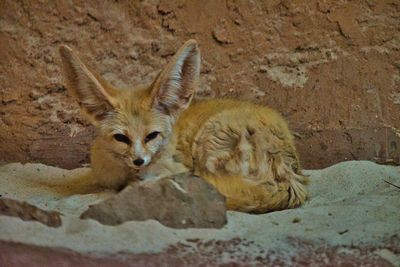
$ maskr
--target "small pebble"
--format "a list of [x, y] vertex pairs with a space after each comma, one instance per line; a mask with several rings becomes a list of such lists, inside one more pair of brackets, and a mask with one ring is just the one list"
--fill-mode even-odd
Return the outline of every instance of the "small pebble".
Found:
[[298, 223], [302, 220], [300, 218], [296, 217], [292, 220], [292, 223]]

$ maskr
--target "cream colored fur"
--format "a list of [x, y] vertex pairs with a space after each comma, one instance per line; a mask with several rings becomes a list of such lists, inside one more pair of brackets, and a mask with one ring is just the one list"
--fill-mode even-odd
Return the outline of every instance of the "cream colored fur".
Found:
[[[64, 184], [65, 194], [82, 193], [105, 189], [121, 189], [132, 181], [158, 179], [182, 172], [191, 172], [202, 177], [216, 187], [226, 197], [228, 209], [256, 213], [295, 207], [303, 203], [307, 197], [306, 185], [309, 180], [302, 174], [292, 135], [284, 119], [275, 111], [267, 107], [237, 100], [217, 99], [196, 102], [192, 100], [196, 90], [200, 71], [200, 53], [196, 41], [190, 39], [181, 48], [151, 85], [142, 85], [128, 89], [118, 89], [113, 87], [92, 70], [86, 66], [70, 48], [63, 46], [60, 50], [67, 87], [70, 93], [80, 104], [81, 108], [97, 129], [97, 135], [91, 150], [91, 171], [83, 177], [79, 177]], [[137, 167], [133, 162], [138, 159], [143, 159], [143, 164]]]

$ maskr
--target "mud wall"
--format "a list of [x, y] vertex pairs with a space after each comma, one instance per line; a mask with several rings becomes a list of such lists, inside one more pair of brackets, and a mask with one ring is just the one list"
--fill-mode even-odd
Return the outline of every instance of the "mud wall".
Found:
[[351, 159], [367, 159], [382, 163], [400, 163], [400, 2], [394, 0], [340, 1], [178, 1], [22, 1], [2, 0], [0, 4], [0, 162], [22, 161], [39, 162], [69, 168], [76, 167], [88, 162], [88, 145], [93, 136], [93, 128], [79, 116], [78, 107], [67, 94], [61, 80], [58, 47], [62, 43], [75, 48], [88, 63], [114, 85], [124, 87], [152, 79], [185, 39], [194, 38], [199, 41], [203, 59], [201, 88], [198, 97], [231, 97], [250, 100], [271, 106], [283, 114], [288, 120], [297, 140], [297, 144], [304, 167], [316, 168]]

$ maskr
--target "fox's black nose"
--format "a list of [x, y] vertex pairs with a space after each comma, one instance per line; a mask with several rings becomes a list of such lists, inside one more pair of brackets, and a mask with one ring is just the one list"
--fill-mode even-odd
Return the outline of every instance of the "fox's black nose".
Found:
[[134, 165], [139, 166], [141, 166], [144, 162], [144, 160], [140, 158], [139, 158], [137, 159], [136, 159], [133, 161]]

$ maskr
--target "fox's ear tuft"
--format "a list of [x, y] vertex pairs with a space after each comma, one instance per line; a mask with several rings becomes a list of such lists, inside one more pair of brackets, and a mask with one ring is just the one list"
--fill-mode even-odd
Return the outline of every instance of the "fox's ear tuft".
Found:
[[200, 53], [196, 40], [189, 40], [182, 46], [172, 59], [170, 63], [164, 68], [153, 84], [153, 87], [151, 95], [152, 99], [152, 107], [168, 115], [176, 116], [183, 110], [188, 107], [195, 93], [200, 71]]
[[88, 116], [92, 123], [96, 125], [100, 121], [106, 116], [106, 114], [114, 108], [114, 98], [117, 93], [117, 90], [107, 83], [102, 77], [92, 70], [90, 70], [74, 52], [72, 49], [64, 45], [59, 48], [62, 61], [62, 68], [67, 88], [69, 92], [77, 101], [82, 109]]

